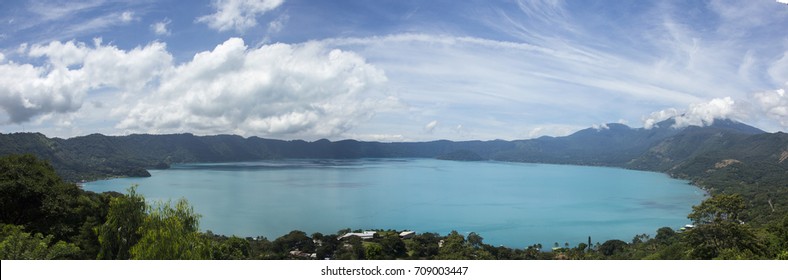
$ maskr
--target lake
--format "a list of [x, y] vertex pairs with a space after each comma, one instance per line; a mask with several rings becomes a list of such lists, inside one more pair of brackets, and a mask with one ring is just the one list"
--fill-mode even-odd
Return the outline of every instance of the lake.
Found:
[[414, 230], [418, 232], [435, 232], [444, 235], [454, 229], [465, 235], [471, 232], [479, 233], [487, 244], [521, 248], [538, 243], [549, 249], [556, 241], [562, 246], [567, 242], [573, 247], [591, 237], [594, 243], [614, 238], [629, 242], [637, 234], [646, 233], [653, 237], [658, 228], [666, 226], [676, 229], [689, 222], [686, 216], [704, 197], [704, 192], [682, 180], [673, 179], [664, 174], [602, 167], [496, 162], [460, 162], [429, 159], [361, 159], [357, 160], [291, 160], [221, 163], [177, 164], [166, 170], [151, 170], [152, 178], [121, 178], [84, 183], [84, 189], [97, 192], [116, 191], [124, 193], [131, 184], [139, 184], [138, 190], [148, 201], [186, 198], [202, 216], [199, 228], [221, 234], [248, 237], [264, 236], [272, 240], [293, 230], [330, 234], [344, 228]]

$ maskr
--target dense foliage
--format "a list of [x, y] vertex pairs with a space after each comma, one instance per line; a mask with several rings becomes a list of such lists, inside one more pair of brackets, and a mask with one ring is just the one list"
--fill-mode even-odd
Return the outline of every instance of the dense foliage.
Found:
[[420, 233], [404, 237], [397, 230], [379, 230], [369, 239], [352, 236], [343, 237], [350, 229], [341, 230], [335, 234], [307, 233], [296, 230], [270, 241], [265, 237], [229, 237], [198, 231], [199, 217], [185, 199], [178, 200], [175, 204], [158, 202], [151, 207], [132, 185], [125, 195], [115, 193], [97, 194], [80, 190], [77, 186], [62, 181], [48, 163], [29, 155], [15, 156], [0, 157], [0, 200], [4, 209], [0, 223], [0, 259], [206, 259], [229, 260], [252, 259], [470, 259], [474, 260], [583, 259], [788, 259], [788, 215], [762, 225], [748, 223], [746, 215], [747, 201], [739, 194], [723, 194], [715, 195], [696, 206], [688, 217], [695, 223], [695, 227], [678, 232], [666, 227], [658, 229], [654, 237], [649, 234], [636, 235], [631, 241], [611, 240], [593, 244], [589, 241], [572, 247], [567, 243], [554, 245], [551, 251], [544, 250], [542, 243], [519, 249], [493, 246], [483, 243], [483, 237], [475, 233], [464, 235], [454, 231], [444, 236], [437, 233]]

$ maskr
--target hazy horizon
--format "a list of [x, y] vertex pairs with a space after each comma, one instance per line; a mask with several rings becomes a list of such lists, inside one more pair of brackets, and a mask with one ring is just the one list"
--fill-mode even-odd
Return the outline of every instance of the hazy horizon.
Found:
[[[425, 139], [413, 141], [407, 141], [403, 139], [390, 141], [382, 140], [369, 140], [349, 138], [339, 138], [335, 139], [323, 138], [316, 139], [284, 138], [265, 137], [254, 135], [244, 135], [220, 133], [216, 134], [199, 134], [190, 132], [168, 133], [138, 133], [116, 134], [89, 133], [81, 135], [75, 135], [68, 137], [60, 137], [48, 135], [42, 132], [34, 131], [15, 131], [7, 134], [18, 133], [40, 133], [49, 138], [56, 138], [69, 139], [88, 136], [94, 134], [98, 134], [106, 136], [120, 137], [134, 135], [170, 135], [187, 134], [202, 137], [219, 136], [224, 135], [239, 136], [245, 139], [256, 137], [263, 139], [287, 141], [298, 141], [315, 142], [323, 140], [328, 140], [332, 142], [351, 140], [365, 142], [398, 143], [406, 143], [442, 141], [451, 141], [455, 142], [470, 141], [510, 141], [531, 140], [546, 136], [546, 135], [531, 138], [509, 139], [496, 138], [492, 139], [466, 139], [462, 140], [442, 139], [438, 138], [432, 139]], [[596, 125], [569, 132], [568, 134], [564, 135], [548, 136], [551, 137], [565, 137], [586, 129], [593, 129], [600, 130], [609, 129], [608, 125], [621, 123], [607, 123], [609, 124]], [[644, 127], [636, 127], [626, 126], [632, 129], [651, 129]], [[783, 131], [777, 131], [765, 133], [775, 133], [779, 132], [786, 133]], [[712, 124], [701, 124], [701, 126], [706, 126]], [[0, 131], [0, 134], [5, 133]], [[741, 123], [747, 125], [746, 123]], [[756, 127], [754, 128], [761, 129]]]

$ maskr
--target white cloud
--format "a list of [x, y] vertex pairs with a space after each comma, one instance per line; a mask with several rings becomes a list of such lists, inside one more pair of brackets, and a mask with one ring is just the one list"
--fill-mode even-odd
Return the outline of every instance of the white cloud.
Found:
[[46, 45], [35, 45], [31, 46], [28, 55], [32, 57], [47, 57], [48, 63], [49, 63], [58, 68], [65, 68], [82, 62], [87, 54], [91, 50], [83, 43], [76, 43], [73, 41], [63, 43], [56, 41]]
[[606, 123], [601, 123], [603, 124], [593, 124], [592, 127], [593, 128], [599, 131], [604, 130], [610, 129]]
[[[226, 133], [294, 138], [338, 137], [378, 113], [400, 106], [399, 100], [387, 94], [385, 73], [354, 53], [330, 48], [318, 42], [293, 45], [283, 44], [266, 45], [249, 49], [240, 38], [231, 38], [212, 50], [199, 53], [190, 61], [176, 66], [164, 43], [154, 43], [127, 51], [103, 44], [99, 38], [91, 45], [72, 41], [66, 42], [55, 41], [44, 45], [35, 44], [24, 48], [27, 56], [42, 60], [41, 65], [19, 64], [2, 60], [0, 66], [0, 121], [7, 123], [51, 123], [57, 130], [70, 123], [83, 123], [100, 118], [116, 121], [116, 127], [127, 132], [143, 132], [166, 133], [187, 131], [207, 134]], [[97, 112], [83, 112], [83, 105], [97, 102], [103, 106], [86, 106]]]
[[438, 125], [438, 121], [436, 120], [434, 120], [426, 124], [424, 128], [426, 132], [431, 133], [432, 133], [437, 126]]
[[169, 35], [171, 34], [171, 32], [168, 28], [168, 26], [171, 22], [171, 20], [167, 18], [163, 19], [165, 20], [151, 24], [151, 29], [155, 34], [160, 36]]
[[245, 135], [256, 135], [309, 138], [338, 136], [373, 116], [377, 112], [397, 104], [397, 100], [385, 95], [385, 74], [356, 54], [335, 49], [326, 49], [322, 44], [314, 42], [297, 45], [275, 44], [249, 49], [240, 38], [231, 38], [212, 50], [196, 54], [192, 60], [179, 66], [161, 78], [161, 83], [154, 94], [142, 100], [131, 108], [126, 118], [118, 124], [118, 128], [128, 131], [157, 132], [189, 131], [199, 133], [233, 133]]
[[405, 137], [400, 134], [360, 134], [346, 133], [345, 136], [355, 140], [366, 141], [390, 142], [413, 142], [413, 140]]
[[[635, 123], [642, 119], [649, 128], [661, 120], [686, 114], [682, 124], [702, 124], [711, 116], [747, 117], [762, 113], [744, 110], [741, 106], [767, 111], [763, 129], [772, 130], [781, 119], [782, 105], [777, 93], [763, 90], [781, 88], [788, 73], [788, 55], [782, 35], [786, 12], [764, 10], [774, 3], [746, 5], [713, 1], [692, 7], [717, 20], [700, 22], [687, 16], [685, 5], [664, 2], [640, 6], [614, 23], [608, 17], [621, 11], [592, 5], [579, 10], [562, 1], [521, 1], [474, 11], [474, 17], [460, 21], [475, 28], [459, 28], [451, 18], [430, 19], [423, 15], [404, 26], [372, 25], [351, 32], [316, 30], [295, 37], [328, 39], [306, 44], [268, 45], [270, 34], [287, 31], [284, 26], [300, 26], [306, 23], [298, 7], [291, 7], [301, 16], [289, 19], [282, 7], [282, 1], [213, 1], [213, 9], [196, 20], [216, 30], [257, 31], [260, 45], [227, 50], [223, 58], [218, 48], [177, 66], [167, 61], [158, 72], [127, 79], [127, 86], [113, 81], [102, 87], [91, 82], [83, 92], [103, 91], [107, 87], [123, 88], [119, 99], [135, 101], [126, 107], [106, 101], [104, 108], [116, 108], [113, 121], [128, 120], [125, 130], [145, 132], [192, 131], [295, 136], [315, 133], [315, 119], [331, 115], [343, 120], [354, 113], [313, 109], [326, 104], [353, 104], [368, 99], [373, 105], [361, 106], [359, 118], [346, 125], [327, 125], [346, 135], [404, 135], [409, 139], [458, 139], [459, 131], [467, 130], [463, 137], [475, 139], [515, 138], [527, 135], [557, 135], [563, 133], [559, 126], [576, 128], [618, 119]], [[248, 92], [279, 86], [286, 81], [262, 82], [236, 76], [269, 77], [264, 73], [309, 73], [305, 80], [318, 80], [314, 71], [285, 68], [286, 60], [306, 55], [300, 52], [309, 45], [316, 45], [315, 63], [295, 62], [291, 65], [317, 65], [325, 61], [332, 48], [363, 59], [359, 64], [385, 71], [385, 86], [408, 106], [376, 115], [371, 122], [363, 121], [382, 109], [375, 102], [386, 102], [385, 94], [358, 94], [333, 102], [305, 95], [298, 89], [272, 91], [267, 105], [251, 109], [264, 94]], [[99, 1], [75, 1], [86, 8], [78, 10], [62, 7], [42, 13], [41, 18], [53, 18], [52, 29], [57, 29], [57, 36], [45, 34], [36, 38], [73, 38], [125, 24], [123, 11], [134, 10], [128, 17], [134, 23], [145, 10], [126, 5], [107, 7]], [[65, 40], [57, 50], [43, 50], [49, 45], [37, 45], [34, 52], [48, 53], [32, 60], [34, 70], [44, 71], [37, 78], [42, 79], [53, 73], [64, 73], [59, 84], [65, 85], [67, 80], [85, 81], [84, 60], [96, 47], [68, 46]], [[271, 66], [251, 65], [262, 51], [283, 54], [283, 58], [265, 58]], [[93, 101], [95, 94], [77, 96], [70, 87], [63, 87], [64, 96], [77, 97], [74, 102]], [[231, 109], [218, 100], [240, 100], [234, 95], [254, 97]], [[30, 55], [27, 45], [19, 55], [5, 48], [6, 62]], [[382, 81], [370, 87], [367, 93], [385, 92]], [[7, 34], [16, 47], [21, 32]], [[439, 128], [430, 130], [424, 125], [440, 119]], [[151, 32], [170, 29], [165, 23], [160, 30], [152, 20]], [[225, 92], [222, 88], [249, 87], [239, 92]], [[201, 62], [216, 70], [196, 70]], [[369, 37], [335, 37], [355, 34], [374, 34]], [[59, 110], [41, 110], [35, 117]], [[199, 81], [191, 93], [189, 81]], [[644, 119], [643, 113], [658, 111]], [[467, 129], [454, 129], [459, 122]], [[719, 104], [704, 103], [717, 98]], [[399, 31], [425, 32], [416, 35]], [[206, 79], [194, 76], [199, 71]], [[734, 104], [725, 103], [727, 95]], [[169, 106], [171, 113], [159, 108]]]
[[[780, 89], [776, 90], [756, 93], [753, 96], [757, 103], [766, 115], [778, 121], [783, 128], [788, 128], [788, 95], [786, 95], [785, 89]], [[786, 88], [788, 88], [788, 83], [786, 83]]]
[[81, 106], [87, 94], [92, 91], [105, 88], [111, 88], [121, 91], [138, 91], [153, 82], [153, 78], [171, 63], [172, 57], [165, 50], [165, 45], [161, 43], [154, 43], [128, 51], [120, 50], [113, 46], [101, 45], [98, 39], [93, 47], [71, 41], [64, 43], [55, 41], [45, 45], [32, 45], [27, 52], [28, 56], [43, 59], [42, 65], [20, 64], [12, 62], [0, 64], [0, 109], [6, 113], [2, 120], [11, 123], [21, 123], [26, 122], [37, 116], [55, 113], [69, 113], [77, 111]]
[[644, 128], [648, 129], [652, 128], [658, 123], [676, 116], [680, 115], [677, 109], [673, 108], [669, 108], [667, 109], [651, 113], [648, 117], [644, 118]]
[[120, 16], [120, 20], [124, 23], [128, 23], [135, 19], [134, 17], [134, 13], [130, 11], [123, 11]]
[[526, 138], [535, 138], [544, 135], [543, 132], [545, 129], [542, 127], [538, 127], [531, 129], [528, 134], [528, 137]]
[[220, 31], [225, 31], [233, 29], [238, 32], [242, 32], [249, 28], [253, 27], [257, 25], [257, 17], [280, 6], [285, 0], [214, 0], [212, 5], [217, 11], [213, 14], [200, 17], [196, 21], [208, 24], [210, 28]]
[[588, 128], [583, 126], [572, 126], [557, 124], [544, 124], [546, 125], [541, 125], [534, 128], [530, 129], [526, 136], [528, 139], [537, 138], [543, 136], [550, 136], [557, 137], [569, 135], [581, 129]]
[[92, 18], [79, 22], [68, 25], [59, 32], [56, 36], [58, 38], [72, 38], [84, 34], [88, 34], [110, 29], [117, 26], [126, 25], [139, 18], [135, 18], [133, 12], [126, 11], [124, 12], [116, 12]]
[[267, 30], [269, 34], [276, 33], [280, 32], [284, 27], [284, 25], [289, 19], [289, 15], [285, 14], [284, 14], [280, 16], [275, 20], [270, 22], [268, 26], [268, 30]]
[[735, 101], [730, 97], [715, 98], [706, 103], [691, 104], [686, 111], [682, 112], [672, 108], [652, 113], [650, 116], [644, 119], [644, 128], [649, 129], [659, 122], [672, 118], [676, 121], [673, 127], [680, 128], [690, 126], [704, 126], [711, 125], [715, 119], [736, 119], [745, 116], [744, 110], [736, 106]]
[[711, 125], [715, 119], [725, 119], [733, 117], [737, 114], [734, 109], [735, 101], [730, 97], [723, 98], [716, 98], [707, 103], [695, 104], [691, 105], [686, 113], [680, 116], [676, 117], [676, 127], [685, 127], [690, 125], [701, 126]]
[[773, 82], [778, 83], [782, 83], [788, 80], [788, 50], [782, 54], [780, 59], [772, 63], [768, 70], [768, 72]]
[[[678, 126], [710, 124], [715, 117], [748, 120], [754, 113], [747, 106], [747, 93], [769, 85], [762, 81], [782, 80], [788, 65], [788, 56], [773, 56], [732, 43], [723, 44], [703, 37], [689, 26], [666, 19], [658, 25], [665, 29], [664, 36], [641, 38], [650, 51], [636, 50], [636, 57], [613, 47], [609, 49], [591, 44], [568, 44], [548, 40], [519, 42], [494, 40], [472, 37], [409, 33], [361, 38], [329, 38], [326, 43], [356, 51], [385, 70], [393, 87], [398, 88], [402, 100], [418, 110], [404, 117], [426, 124], [436, 117], [455, 120], [474, 130], [476, 137], [515, 137], [507, 127], [518, 126], [529, 136], [539, 134], [527, 132], [534, 127], [546, 127], [557, 119], [563, 120], [567, 126], [577, 127], [592, 121], [598, 123], [619, 119], [630, 120], [642, 119], [646, 127], [651, 127], [660, 121], [682, 115], [676, 108], [657, 112], [643, 119], [641, 114], [667, 107], [685, 108], [686, 116], [678, 118]], [[440, 130], [438, 137], [450, 138], [449, 130]], [[604, 46], [608, 42], [597, 42], [599, 46]], [[417, 133], [426, 131], [419, 126]], [[491, 126], [484, 123], [489, 118]]]
[[16, 50], [17, 53], [20, 54], [24, 54], [26, 53], [28, 48], [28, 44], [26, 43], [21, 43]]
[[[684, 88], [684, 82], [690, 80], [674, 71], [665, 71], [663, 76], [654, 76], [651, 62], [634, 61], [602, 52], [592, 52], [579, 49], [552, 48], [526, 43], [492, 40], [480, 38], [408, 33], [378, 37], [330, 39], [323, 41], [330, 45], [355, 51], [385, 70], [399, 96], [415, 111], [403, 113], [401, 118], [411, 119], [420, 124], [410, 133], [415, 134], [424, 133], [423, 125], [437, 118], [460, 123], [473, 131], [472, 137], [487, 139], [505, 138], [510, 139], [534, 135], [528, 132], [534, 127], [547, 127], [543, 133], [565, 133], [560, 129], [552, 129], [557, 119], [563, 120], [566, 127], [585, 127], [590, 122], [602, 123], [624, 117], [638, 119], [642, 114], [667, 105], [692, 103], [703, 99], [693, 95], [697, 92], [703, 92], [706, 88], [687, 82], [690, 88]], [[452, 129], [435, 130], [436, 138], [458, 139]], [[600, 108], [610, 108], [603, 113], [596, 113]], [[640, 107], [629, 106], [636, 102]]]
[[42, 20], [49, 21], [72, 17], [79, 13], [96, 8], [104, 4], [105, 0], [87, 0], [83, 1], [77, 0], [79, 1], [64, 1], [56, 2], [34, 1], [31, 2], [28, 8], [34, 13], [41, 17]]

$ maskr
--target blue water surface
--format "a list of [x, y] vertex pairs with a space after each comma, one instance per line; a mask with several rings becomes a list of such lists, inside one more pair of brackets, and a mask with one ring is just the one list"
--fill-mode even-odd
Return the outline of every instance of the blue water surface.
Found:
[[479, 233], [487, 244], [521, 248], [538, 243], [549, 249], [556, 241], [562, 246], [568, 242], [571, 247], [592, 237], [592, 242], [603, 242], [610, 239], [629, 241], [637, 234], [645, 233], [654, 236], [656, 229], [666, 226], [676, 229], [689, 222], [686, 217], [692, 207], [703, 199], [703, 192], [685, 181], [673, 179], [664, 174], [612, 168], [580, 166], [495, 162], [461, 162], [426, 159], [362, 159], [358, 160], [292, 160], [222, 163], [178, 164], [167, 170], [152, 170], [150, 178], [121, 178], [84, 183], [84, 189], [98, 192], [109, 191], [123, 192], [133, 184], [139, 184], [138, 191], [150, 201], [186, 198], [202, 216], [199, 228], [220, 234], [247, 237], [265, 236], [272, 240], [296, 229], [310, 234], [314, 232], [333, 233], [343, 228], [360, 229], [393, 229], [446, 234], [453, 230], [466, 234], [472, 232]]

